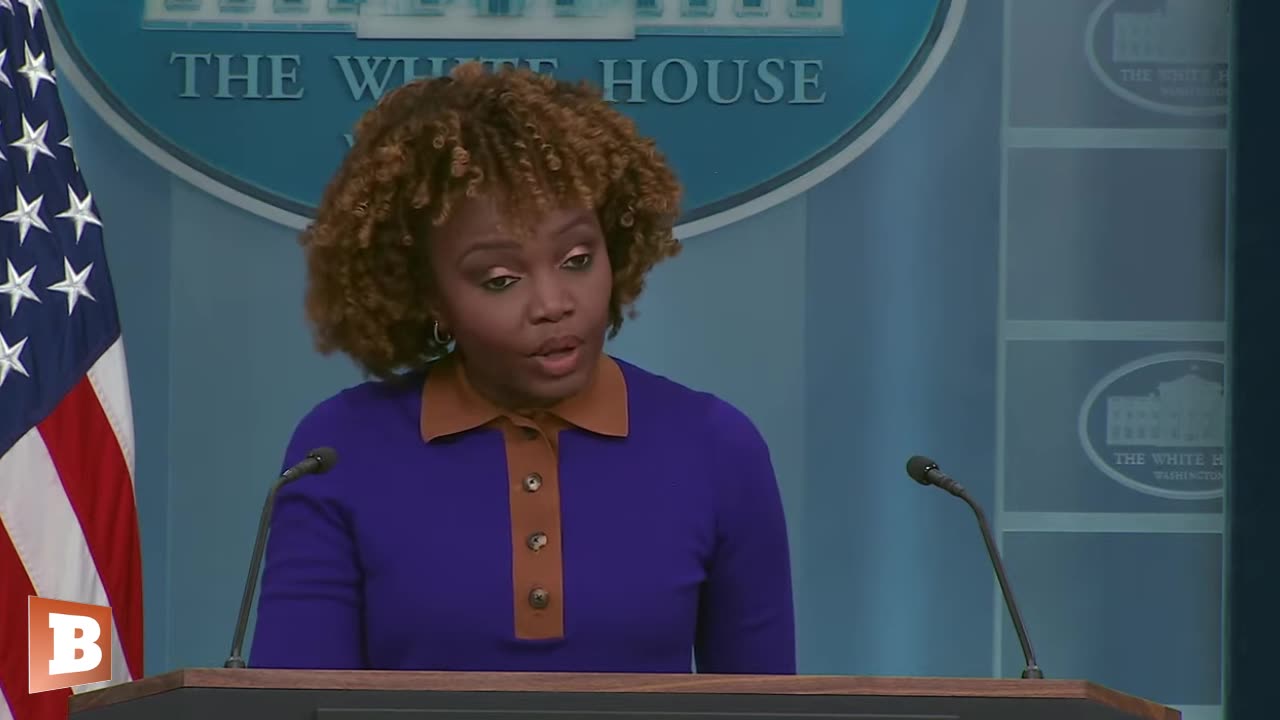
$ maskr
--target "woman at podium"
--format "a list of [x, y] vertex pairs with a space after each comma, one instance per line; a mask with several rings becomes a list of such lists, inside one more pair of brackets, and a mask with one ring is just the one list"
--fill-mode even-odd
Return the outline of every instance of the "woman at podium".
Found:
[[604, 672], [702, 672], [775, 674], [795, 672], [794, 621], [787, 532], [769, 451], [753, 423], [734, 406], [604, 353], [605, 339], [618, 331], [654, 264], [679, 252], [673, 233], [681, 188], [660, 152], [594, 90], [512, 68], [494, 72], [468, 63], [448, 77], [412, 82], [386, 95], [357, 125], [353, 146], [326, 191], [315, 222], [302, 235], [309, 275], [306, 306], [321, 352], [344, 351], [372, 378], [320, 402], [299, 423], [286, 451], [287, 466], [321, 445], [337, 450], [334, 468], [284, 485], [275, 503], [249, 664], [254, 667]]

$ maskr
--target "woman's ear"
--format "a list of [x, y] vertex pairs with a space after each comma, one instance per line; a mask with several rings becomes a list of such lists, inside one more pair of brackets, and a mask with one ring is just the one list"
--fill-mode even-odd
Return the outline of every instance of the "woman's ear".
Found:
[[434, 338], [439, 342], [441, 338], [451, 338], [452, 319], [445, 307], [437, 298], [426, 301], [426, 309], [428, 320], [428, 332], [433, 333]]
[[430, 301], [426, 306], [427, 316], [433, 324], [438, 322], [443, 328], [447, 328], [451, 326], [451, 320], [442, 304], [436, 301]]

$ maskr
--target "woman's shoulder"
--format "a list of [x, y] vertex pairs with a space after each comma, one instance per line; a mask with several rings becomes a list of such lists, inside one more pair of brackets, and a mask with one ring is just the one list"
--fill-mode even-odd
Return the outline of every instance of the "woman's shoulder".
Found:
[[645, 448], [652, 442], [679, 448], [679, 452], [667, 453], [665, 457], [691, 461], [698, 467], [698, 476], [709, 482], [722, 508], [729, 512], [751, 506], [773, 505], [780, 501], [770, 449], [764, 436], [748, 413], [727, 399], [711, 391], [695, 388], [655, 372], [618, 361], [628, 384], [628, 398], [633, 428], [649, 440], [639, 444]]
[[334, 393], [317, 401], [304, 413], [299, 422], [299, 426], [332, 426], [336, 425], [361, 426], [381, 416], [402, 414], [420, 398], [422, 383], [425, 376], [422, 371], [386, 379], [370, 379], [342, 388]]
[[388, 379], [369, 379], [343, 388], [315, 402], [303, 412], [293, 428], [286, 453], [285, 466], [302, 459], [313, 448], [324, 446], [333, 447], [340, 453], [385, 439], [395, 427], [416, 428], [423, 373], [419, 372]]
[[630, 362], [615, 358], [627, 383], [629, 408], [636, 421], [659, 423], [683, 436], [699, 437], [719, 450], [739, 450], [764, 446], [764, 438], [748, 414], [730, 401], [711, 391], [696, 388]]

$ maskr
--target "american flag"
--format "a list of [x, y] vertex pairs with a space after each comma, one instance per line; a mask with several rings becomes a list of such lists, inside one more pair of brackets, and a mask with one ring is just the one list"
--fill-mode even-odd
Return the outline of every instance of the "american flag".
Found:
[[113, 683], [141, 677], [143, 666], [142, 572], [134, 491], [134, 431], [122, 336], [104, 248], [102, 221], [76, 161], [59, 92], [41, 0], [0, 0], [0, 349], [0, 719], [33, 720], [67, 717], [70, 690], [29, 694], [27, 664], [27, 597], [33, 595], [113, 607]]

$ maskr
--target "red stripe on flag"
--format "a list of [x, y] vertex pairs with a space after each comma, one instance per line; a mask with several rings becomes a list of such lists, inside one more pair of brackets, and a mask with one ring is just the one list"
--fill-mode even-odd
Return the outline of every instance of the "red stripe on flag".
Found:
[[139, 680], [143, 675], [143, 609], [141, 560], [135, 501], [125, 458], [89, 379], [85, 377], [75, 385], [54, 410], [38, 427], [81, 526], [114, 614], [124, 655], [132, 677]]
[[4, 691], [0, 703], [6, 700], [16, 720], [64, 720], [68, 717], [70, 690], [66, 689], [29, 694], [28, 653], [28, 596], [35, 594], [31, 581], [6, 529], [0, 522], [0, 576], [4, 582], [0, 598], [0, 646], [4, 651], [0, 653], [0, 690]]

